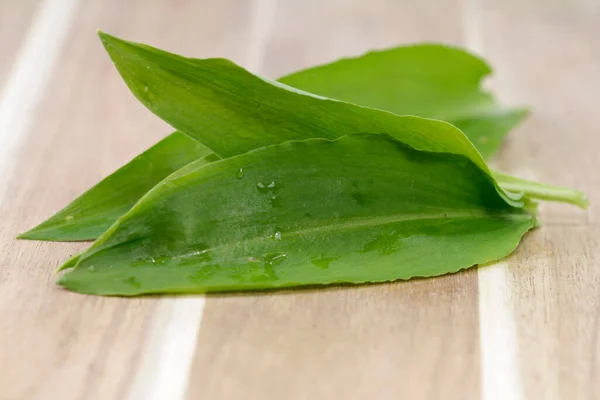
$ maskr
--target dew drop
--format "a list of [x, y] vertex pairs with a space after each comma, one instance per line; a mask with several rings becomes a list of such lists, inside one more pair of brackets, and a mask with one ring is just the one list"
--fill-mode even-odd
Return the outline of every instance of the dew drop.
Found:
[[74, 216], [70, 215], [69, 215], [65, 217], [65, 220], [73, 220], [74, 218]]
[[265, 255], [264, 259], [266, 265], [270, 265], [271, 266], [280, 264], [285, 261], [287, 257], [287, 253], [278, 252], [280, 253], [270, 253], [266, 255]]
[[243, 169], [244, 168], [239, 168], [239, 169], [236, 173], [236, 179], [240, 180], [243, 179], [245, 173]]
[[156, 262], [155, 258], [151, 257], [150, 260], [150, 261], [152, 264], [156, 264]]
[[278, 241], [282, 239], [282, 235], [280, 231], [276, 231], [273, 235], [273, 239]]
[[271, 181], [270, 183], [265, 183], [261, 182], [257, 183], [257, 189], [262, 193], [268, 193], [275, 190], [276, 185], [275, 181]]
[[144, 89], [145, 92], [148, 92], [149, 89], [148, 86], [145, 86]]
[[95, 271], [95, 267], [92, 265], [91, 265], [87, 267], [87, 269], [89, 272], [93, 272]]

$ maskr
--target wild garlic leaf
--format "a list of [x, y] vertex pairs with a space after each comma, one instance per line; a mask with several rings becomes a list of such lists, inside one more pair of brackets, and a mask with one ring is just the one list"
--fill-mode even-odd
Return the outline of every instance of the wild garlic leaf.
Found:
[[303, 70], [281, 78], [280, 82], [308, 92], [368, 107], [387, 110], [399, 115], [414, 115], [448, 121], [462, 130], [486, 159], [497, 150], [505, 136], [527, 113], [526, 108], [509, 108], [501, 106], [492, 94], [482, 89], [482, 80], [493, 71], [485, 61], [461, 49], [439, 44], [419, 44], [378, 51], [372, 51], [358, 57], [341, 59], [335, 62]]
[[[368, 108], [322, 97], [256, 76], [230, 61], [223, 59], [190, 59], [145, 45], [126, 41], [100, 32], [100, 37], [116, 67], [135, 96], [154, 113], [181, 132], [209, 147], [221, 158], [231, 157], [263, 146], [316, 137], [334, 139], [347, 134], [367, 132], [383, 132], [398, 138], [416, 149], [439, 152], [447, 152], [466, 155], [484, 170], [488, 170], [480, 154], [461, 131], [448, 123], [411, 116], [399, 116], [386, 111]], [[424, 134], [421, 128], [425, 123], [433, 127]]]
[[258, 149], [242, 155], [177, 172], [156, 186], [76, 260], [76, 266], [60, 278], [59, 284], [73, 291], [104, 295], [135, 295], [145, 293], [186, 293], [277, 288], [319, 284], [377, 282], [441, 275], [504, 257], [515, 249], [522, 235], [536, 224], [534, 217], [523, 209], [511, 206], [498, 193], [492, 178], [464, 155], [419, 151], [386, 134], [357, 134], [335, 140], [317, 139], [290, 142]]
[[[190, 59], [145, 45], [122, 40], [101, 32], [100, 37], [119, 72], [135, 96], [155, 114], [185, 134], [209, 147], [222, 158], [244, 153], [253, 149], [290, 140], [317, 137], [334, 139], [347, 134], [366, 132], [384, 132], [417, 149], [466, 155], [486, 172], [490, 172], [481, 155], [461, 130], [446, 122], [411, 116], [400, 116], [393, 113], [319, 96], [281, 83], [258, 77], [229, 61], [222, 59]], [[581, 206], [586, 204], [573, 201], [579, 192], [556, 192], [553, 186], [545, 185], [544, 197], [538, 197], [539, 191], [525, 180], [499, 173], [504, 182], [510, 181], [512, 187], [518, 182], [520, 192], [505, 190], [498, 186], [499, 193], [514, 204], [522, 205], [524, 195], [530, 198], [568, 202]], [[502, 115], [490, 95], [480, 91], [479, 83], [488, 67], [479, 63], [480, 73], [470, 77], [476, 82], [471, 102], [486, 110], [486, 117], [481, 120], [472, 119], [468, 124], [477, 125], [484, 129], [486, 125], [483, 120], [496, 114]], [[505, 131], [512, 117], [494, 121], [498, 132]], [[457, 120], [464, 116], [448, 105], [446, 109], [446, 117], [451, 116]], [[523, 110], [516, 109], [515, 116]], [[441, 81], [448, 85], [447, 79]]]
[[175, 171], [188, 164], [201, 158], [200, 163], [205, 162], [202, 158], [212, 152], [200, 143], [176, 132], [155, 145], [103, 180], [46, 221], [27, 232], [20, 235], [18, 238], [40, 240], [63, 240], [63, 241], [96, 239], [122, 215], [128, 211], [139, 198], [163, 179]]

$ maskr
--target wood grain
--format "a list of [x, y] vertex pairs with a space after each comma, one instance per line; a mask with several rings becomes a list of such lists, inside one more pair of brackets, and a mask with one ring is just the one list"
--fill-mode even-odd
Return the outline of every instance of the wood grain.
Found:
[[[95, 33], [98, 27], [120, 35], [146, 40], [175, 50], [205, 57], [217, 54], [239, 59], [245, 49], [240, 38], [245, 31], [245, 11], [231, 2], [220, 2], [217, 8], [210, 2], [180, 1], [176, 3], [139, 1], [82, 2], [75, 23], [35, 117], [35, 121], [24, 142], [19, 160], [0, 211], [0, 366], [0, 399], [104, 399], [123, 398], [129, 391], [139, 366], [140, 354], [148, 337], [155, 309], [160, 301], [154, 298], [126, 299], [83, 296], [62, 290], [54, 284], [53, 270], [69, 256], [88, 245], [14, 241], [15, 235], [50, 215], [97, 181], [172, 130], [146, 111], [127, 90], [105, 53]], [[223, 33], [222, 24], [233, 27]]]
[[[54, 286], [53, 270], [70, 255], [88, 245], [14, 241], [14, 235], [39, 222], [126, 161], [172, 130], [136, 102], [120, 79], [95, 36], [96, 28], [195, 57], [223, 56], [273, 78], [300, 68], [401, 43], [420, 41], [474, 44], [497, 69], [491, 85], [507, 103], [532, 105], [532, 117], [511, 134], [511, 138], [495, 161], [503, 169], [552, 183], [578, 187], [588, 193], [592, 205], [585, 213], [565, 206], [545, 205], [542, 212], [544, 227], [528, 235], [517, 251], [506, 260], [508, 307], [516, 325], [517, 355], [513, 363], [519, 379], [518, 398], [596, 399], [600, 392], [600, 250], [598, 154], [600, 107], [595, 98], [600, 89], [600, 3], [596, 0], [504, 0], [426, 0], [422, 1], [294, 0], [178, 0], [80, 1], [79, 10], [52, 77], [23, 140], [0, 210], [0, 400], [143, 398], [133, 389], [141, 383], [157, 336], [157, 322], [184, 300], [147, 297], [132, 299], [90, 297], [71, 293]], [[496, 399], [484, 386], [482, 375], [502, 366], [488, 365], [481, 357], [478, 273], [476, 269], [435, 279], [379, 285], [208, 297], [189, 372], [187, 398], [230, 399]], [[0, 90], [40, 0], [0, 1]]]
[[493, 84], [495, 91], [531, 106], [532, 114], [528, 121], [513, 135], [497, 161], [503, 168], [551, 183], [578, 187], [588, 194], [592, 206], [585, 212], [561, 205], [544, 205], [541, 215], [545, 226], [528, 236], [511, 260], [509, 275], [513, 309], [516, 316], [519, 362], [524, 398], [567, 399], [596, 399], [600, 394], [600, 328], [599, 324], [600, 306], [600, 232], [598, 228], [598, 212], [600, 205], [600, 180], [597, 175], [600, 122], [600, 105], [593, 98], [600, 88], [597, 76], [600, 71], [600, 5], [597, 1], [547, 2], [539, 0], [499, 2], [484, 0], [481, 9], [483, 50], [485, 55], [502, 72]]

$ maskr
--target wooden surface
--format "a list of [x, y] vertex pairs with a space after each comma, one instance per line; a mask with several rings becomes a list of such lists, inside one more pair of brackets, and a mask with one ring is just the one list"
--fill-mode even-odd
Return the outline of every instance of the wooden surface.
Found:
[[[0, 0], [0, 263], [0, 399], [367, 399], [600, 399], [600, 225], [600, 149], [600, 3], [596, 0], [394, 0], [255, 0], [104, 0]], [[486, 57], [497, 69], [490, 84], [506, 103], [530, 105], [533, 115], [514, 132], [494, 163], [507, 171], [552, 183], [578, 187], [588, 194], [592, 205], [586, 212], [559, 205], [543, 206], [543, 227], [527, 235], [517, 252], [500, 264], [435, 279], [369, 286], [261, 294], [121, 299], [85, 296], [64, 291], [54, 284], [53, 269], [86, 245], [15, 241], [16, 234], [36, 224], [171, 130], [137, 103], [122, 82], [95, 36], [96, 28], [195, 57], [224, 56], [273, 79], [300, 68], [381, 47], [419, 41], [438, 41], [468, 46]]]

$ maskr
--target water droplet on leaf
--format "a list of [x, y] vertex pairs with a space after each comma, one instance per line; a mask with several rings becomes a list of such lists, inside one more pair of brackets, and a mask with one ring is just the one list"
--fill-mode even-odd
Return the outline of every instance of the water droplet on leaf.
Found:
[[276, 183], [275, 185], [275, 181], [271, 181], [270, 183], [263, 183], [261, 182], [257, 183], [257, 189], [262, 193], [267, 193], [275, 189]]
[[282, 252], [277, 252], [279, 253], [270, 253], [264, 256], [265, 263], [271, 265], [278, 265], [285, 261], [287, 257], [287, 254]]
[[94, 272], [95, 270], [95, 266], [91, 265], [87, 267], [87, 270], [90, 272]]
[[239, 169], [236, 173], [236, 179], [241, 180], [244, 176], [245, 172], [244, 172], [243, 168], [239, 168]]

